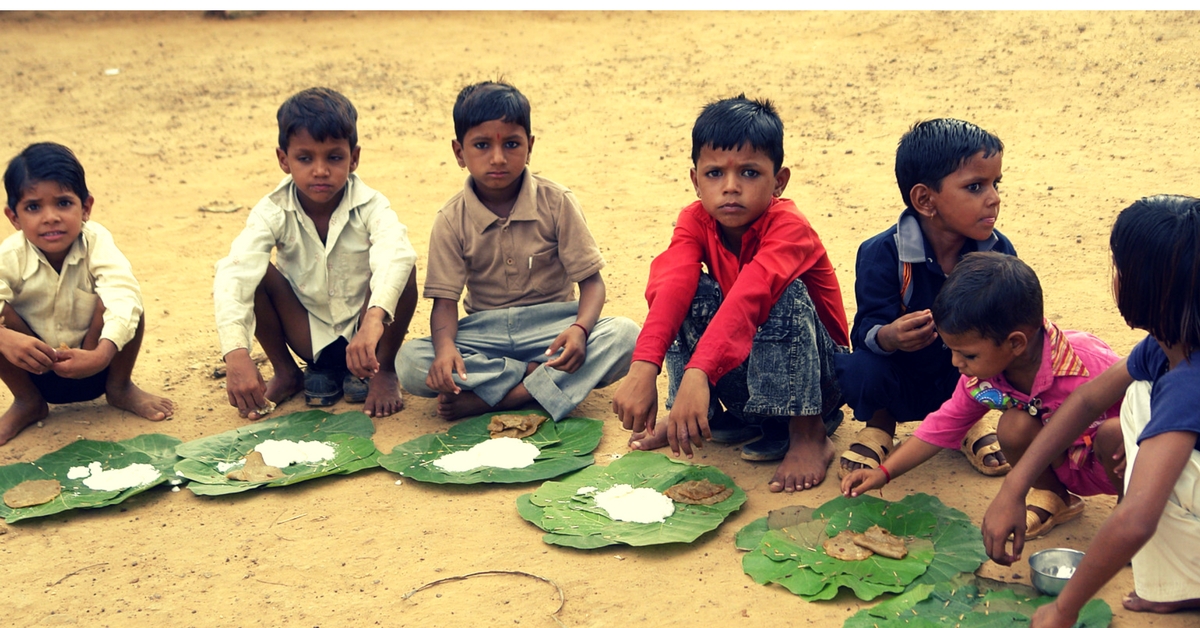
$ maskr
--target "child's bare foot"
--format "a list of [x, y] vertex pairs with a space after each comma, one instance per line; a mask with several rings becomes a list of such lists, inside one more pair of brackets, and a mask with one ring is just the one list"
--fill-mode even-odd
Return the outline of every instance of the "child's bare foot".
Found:
[[792, 492], [810, 489], [820, 484], [825, 479], [828, 468], [836, 454], [833, 443], [826, 435], [824, 425], [819, 415], [812, 417], [794, 417], [789, 420], [789, 433], [790, 445], [788, 451], [768, 486], [771, 492]]
[[268, 400], [279, 404], [304, 391], [304, 373], [299, 367], [281, 373], [277, 371], [266, 384], [265, 395]]
[[125, 386], [106, 389], [106, 398], [109, 404], [117, 408], [134, 413], [143, 418], [153, 421], [160, 421], [174, 414], [174, 403], [169, 399], [148, 393], [144, 391], [130, 381]]
[[661, 448], [669, 444], [666, 428], [668, 423], [664, 420], [658, 422], [653, 433], [649, 433], [645, 430], [632, 433], [628, 442], [630, 449], [645, 451]]
[[389, 416], [403, 409], [404, 403], [396, 373], [381, 370], [368, 380], [368, 393], [364, 405], [364, 411], [368, 416], [375, 417]]
[[48, 416], [48, 403], [41, 399], [33, 403], [17, 401], [0, 417], [0, 445], [4, 445], [22, 431], [25, 427], [44, 419]]
[[485, 413], [496, 409], [486, 403], [472, 391], [465, 391], [460, 393], [440, 393], [437, 398], [437, 414], [445, 420], [453, 420]]
[[1124, 597], [1122, 604], [1125, 609], [1136, 612], [1145, 612], [1165, 614], [1183, 610], [1195, 609], [1200, 608], [1200, 598], [1169, 602], [1153, 602], [1142, 599], [1135, 592], [1131, 592]]

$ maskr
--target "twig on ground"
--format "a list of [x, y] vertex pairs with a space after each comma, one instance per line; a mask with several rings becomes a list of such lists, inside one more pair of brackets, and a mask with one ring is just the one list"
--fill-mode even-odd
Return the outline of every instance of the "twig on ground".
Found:
[[549, 584], [555, 587], [560, 597], [560, 604], [549, 616], [560, 626], [566, 626], [557, 616], [565, 604], [565, 595], [562, 587], [552, 580], [529, 572], [513, 570], [484, 570], [457, 576], [452, 576], [432, 581], [421, 586], [403, 595], [401, 601], [407, 600], [420, 591], [448, 582], [465, 580], [476, 576], [489, 575], [518, 575], [533, 578]]
[[47, 585], [51, 587], [59, 584], [67, 579], [84, 571], [95, 567], [108, 565], [108, 562], [101, 562], [78, 569], [65, 575], [55, 582]]
[[256, 578], [254, 579], [261, 583], [279, 586], [289, 587], [293, 585], [283, 584], [285, 583], [272, 582]]
[[276, 524], [283, 524], [307, 516], [307, 513], [303, 513], [281, 521], [276, 521]]

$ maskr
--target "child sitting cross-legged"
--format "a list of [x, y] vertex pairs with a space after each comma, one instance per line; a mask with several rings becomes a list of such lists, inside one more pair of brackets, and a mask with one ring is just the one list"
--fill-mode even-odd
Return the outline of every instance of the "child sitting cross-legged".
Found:
[[[962, 375], [950, 399], [923, 420], [913, 435], [877, 468], [852, 471], [842, 479], [842, 492], [850, 498], [880, 487], [931, 458], [943, 448], [956, 449], [964, 436], [990, 410], [1001, 411], [997, 433], [1005, 458], [1013, 463], [1020, 460], [1029, 446], [1072, 391], [1101, 374], [1120, 359], [1103, 341], [1086, 332], [1064, 331], [1043, 317], [1043, 297], [1037, 276], [1029, 266], [1016, 257], [995, 252], [969, 253], [955, 267], [933, 303], [932, 313], [942, 340], [951, 350], [953, 363]], [[1027, 498], [1027, 526], [1030, 539], [1044, 535], [1059, 524], [1080, 516], [1085, 504], [1077, 495], [1120, 494], [1121, 484], [1117, 469], [1123, 450], [1119, 420], [1120, 400], [1108, 407], [1038, 475]]]
[[26, 148], [10, 162], [3, 178], [7, 197], [5, 214], [18, 231], [0, 243], [0, 301], [3, 305], [0, 327], [0, 377], [14, 395], [13, 405], [0, 417], [0, 446], [16, 436], [23, 428], [48, 416], [48, 405], [89, 401], [105, 394], [108, 404], [157, 422], [174, 414], [171, 400], [144, 392], [130, 379], [144, 335], [143, 299], [129, 262], [116, 246], [111, 232], [90, 219], [94, 200], [86, 186], [84, 169], [70, 149], [55, 143], [36, 143]]

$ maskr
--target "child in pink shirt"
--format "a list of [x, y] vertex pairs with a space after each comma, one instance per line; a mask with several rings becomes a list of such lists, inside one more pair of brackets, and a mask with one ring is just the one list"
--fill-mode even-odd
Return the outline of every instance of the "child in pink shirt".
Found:
[[[1003, 455], [1014, 465], [1070, 393], [1120, 360], [1110, 347], [1098, 338], [1085, 332], [1063, 331], [1043, 317], [1042, 291], [1034, 270], [1016, 257], [992, 253], [971, 253], [950, 274], [931, 308], [942, 341], [951, 349], [953, 362], [962, 375], [950, 399], [924, 420], [913, 435], [878, 469], [861, 469], [847, 475], [842, 481], [842, 493], [852, 497], [879, 487], [932, 457], [942, 448], [958, 449], [988, 410], [1001, 411], [997, 432]], [[1077, 495], [1120, 494], [1119, 463], [1123, 453], [1118, 402], [1094, 420], [1085, 432], [1042, 473], [1028, 495], [1027, 538], [1035, 538], [1080, 515], [1085, 504]]]

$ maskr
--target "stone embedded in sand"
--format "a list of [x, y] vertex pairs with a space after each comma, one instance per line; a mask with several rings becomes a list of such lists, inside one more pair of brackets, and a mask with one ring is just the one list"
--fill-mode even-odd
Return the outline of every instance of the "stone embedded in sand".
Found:
[[433, 465], [446, 472], [465, 472], [484, 467], [507, 469], [525, 468], [533, 464], [540, 451], [535, 445], [513, 438], [502, 437], [478, 443], [469, 449], [450, 453], [433, 461]]
[[880, 555], [899, 560], [904, 558], [909, 553], [903, 540], [877, 525], [874, 525], [861, 534], [855, 535], [853, 542], [859, 546], [870, 550]]
[[487, 427], [493, 439], [505, 437], [512, 438], [524, 438], [535, 433], [542, 423], [546, 422], [547, 416], [530, 414], [522, 415], [503, 414], [492, 416]]
[[675, 512], [674, 504], [669, 497], [653, 489], [644, 487], [635, 489], [629, 484], [618, 484], [595, 495], [595, 504], [606, 511], [610, 519], [617, 521], [624, 521], [636, 523], [661, 523]]
[[844, 530], [836, 536], [821, 543], [827, 555], [833, 558], [849, 561], [858, 561], [867, 559], [874, 554], [871, 550], [861, 547], [854, 542], [855, 533], [848, 530]]
[[690, 481], [677, 484], [667, 489], [663, 494], [675, 501], [692, 505], [713, 505], [723, 501], [733, 495], [733, 488], [713, 483], [707, 479], [696, 481]]
[[262, 453], [257, 451], [252, 451], [245, 456], [245, 463], [242, 468], [230, 471], [225, 476], [230, 479], [248, 482], [258, 482], [269, 481], [285, 477], [284, 473], [280, 468], [272, 466], [266, 464]]
[[16, 509], [48, 503], [58, 496], [63, 490], [58, 480], [50, 479], [48, 480], [28, 480], [20, 483], [7, 491], [3, 494], [3, 500], [6, 506]]

